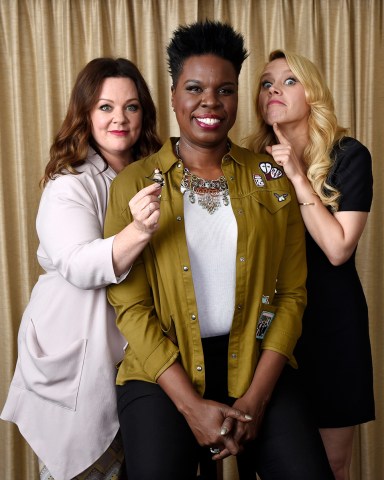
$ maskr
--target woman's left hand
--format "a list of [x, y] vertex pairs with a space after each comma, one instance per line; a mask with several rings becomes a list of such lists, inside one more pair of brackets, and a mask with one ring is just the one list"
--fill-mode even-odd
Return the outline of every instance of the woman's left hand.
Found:
[[[238, 445], [242, 447], [248, 442], [256, 438], [259, 432], [261, 424], [263, 420], [266, 408], [272, 395], [275, 385], [287, 361], [285, 356], [271, 350], [264, 349], [261, 354], [250, 386], [243, 396], [237, 399], [234, 403], [232, 407], [237, 410], [246, 412], [251, 416], [251, 420], [242, 426], [235, 418], [226, 417], [221, 427], [221, 434], [230, 436]], [[225, 449], [213, 457], [216, 460], [227, 457], [228, 453]]]
[[249, 415], [235, 407], [231, 407], [222, 403], [202, 398], [196, 396], [193, 402], [188, 402], [188, 406], [183, 408], [182, 412], [197, 441], [200, 446], [216, 448], [220, 450], [219, 458], [224, 458], [230, 455], [236, 455], [242, 451], [242, 447], [230, 432], [223, 434], [223, 429], [227, 420], [233, 420], [237, 424], [246, 423], [252, 421]]
[[[262, 406], [258, 409], [248, 403], [243, 396], [235, 401], [232, 407], [237, 410], [249, 412], [252, 418], [248, 423], [240, 422], [236, 419], [228, 416], [224, 421], [221, 427], [222, 436], [232, 437], [236, 444], [243, 446], [246, 443], [256, 438], [258, 434], [263, 417], [266, 405]], [[213, 460], [223, 459], [230, 453], [224, 448], [219, 454], [213, 456]]]

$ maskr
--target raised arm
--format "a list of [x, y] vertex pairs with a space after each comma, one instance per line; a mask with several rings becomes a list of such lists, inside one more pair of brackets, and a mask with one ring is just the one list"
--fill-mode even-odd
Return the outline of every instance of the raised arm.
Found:
[[158, 229], [158, 223], [160, 215], [160, 207], [159, 196], [161, 192], [161, 185], [154, 183], [142, 189], [130, 200], [129, 206], [134, 220], [114, 236], [112, 253], [113, 261], [113, 265], [116, 276], [120, 276], [126, 272], [151, 238], [152, 234]]
[[[302, 216], [307, 229], [315, 241], [323, 251], [331, 263], [336, 266], [345, 263], [352, 255], [364, 230], [368, 215], [368, 211], [358, 211], [356, 206], [351, 205], [344, 211], [340, 211], [333, 214], [324, 206], [320, 199], [315, 193], [307, 177], [303, 166], [298, 159], [292, 146], [282, 133], [277, 124], [274, 124], [274, 130], [280, 143], [268, 148], [269, 153], [274, 157], [275, 161], [284, 167], [284, 171], [294, 186], [301, 209]], [[360, 196], [362, 189], [371, 189], [371, 162], [369, 152], [360, 144], [347, 153], [343, 161], [348, 163], [348, 169], [344, 171], [347, 176], [348, 188], [353, 192], [353, 196]], [[346, 196], [350, 192], [343, 191], [343, 185], [341, 185], [342, 195]]]
[[[100, 288], [119, 281], [119, 277], [127, 272], [135, 259], [145, 246], [156, 227], [159, 214], [157, 185], [151, 185], [132, 199], [132, 208], [136, 212], [134, 223], [129, 225], [115, 236], [103, 239], [104, 203], [97, 193], [97, 188], [91, 179], [87, 182], [80, 181], [79, 176], [71, 175], [63, 175], [50, 182], [43, 193], [36, 222], [38, 235], [42, 249], [54, 268], [70, 283], [79, 288], [86, 289]], [[151, 212], [145, 206], [151, 202]]]

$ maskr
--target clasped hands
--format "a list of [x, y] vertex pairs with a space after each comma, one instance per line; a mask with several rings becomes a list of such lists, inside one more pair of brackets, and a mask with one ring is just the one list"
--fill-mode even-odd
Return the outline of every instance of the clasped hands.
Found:
[[215, 460], [223, 459], [231, 455], [236, 455], [243, 450], [245, 444], [256, 437], [260, 423], [261, 415], [251, 415], [248, 413], [249, 409], [241, 398], [236, 401], [232, 407], [221, 403], [210, 400], [202, 399], [185, 417], [197, 440], [200, 446], [205, 446], [211, 448], [212, 458]]

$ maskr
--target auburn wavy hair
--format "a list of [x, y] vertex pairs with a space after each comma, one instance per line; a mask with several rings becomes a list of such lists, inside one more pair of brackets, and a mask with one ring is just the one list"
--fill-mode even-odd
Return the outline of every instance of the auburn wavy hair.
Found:
[[56, 136], [50, 149], [50, 160], [46, 166], [44, 175], [40, 182], [44, 186], [58, 174], [69, 173], [77, 174], [76, 167], [82, 164], [86, 160], [89, 146], [90, 145], [99, 153], [92, 136], [90, 112], [97, 102], [105, 78], [118, 77], [129, 78], [135, 83], [143, 112], [142, 127], [139, 138], [133, 148], [133, 156], [134, 160], [138, 159], [156, 152], [161, 146], [161, 142], [158, 136], [156, 128], [156, 109], [147, 85], [137, 66], [132, 62], [123, 58], [113, 58], [103, 57], [93, 59], [80, 71], [75, 82], [70, 98], [66, 116]]
[[265, 147], [278, 143], [272, 127], [264, 122], [259, 105], [259, 96], [261, 88], [261, 76], [267, 64], [274, 60], [281, 58], [285, 59], [290, 69], [304, 87], [306, 100], [310, 108], [310, 112], [308, 121], [309, 131], [308, 143], [304, 151], [304, 161], [307, 167], [307, 176], [315, 192], [320, 198], [324, 205], [330, 207], [332, 211], [337, 211], [340, 192], [327, 182], [334, 162], [330, 155], [335, 143], [340, 141], [347, 133], [347, 129], [338, 125], [337, 118], [335, 114], [333, 97], [322, 75], [316, 66], [307, 58], [285, 50], [279, 49], [271, 52], [267, 63], [259, 74], [254, 106], [256, 113], [256, 132], [247, 138], [247, 147], [256, 152], [265, 152]]

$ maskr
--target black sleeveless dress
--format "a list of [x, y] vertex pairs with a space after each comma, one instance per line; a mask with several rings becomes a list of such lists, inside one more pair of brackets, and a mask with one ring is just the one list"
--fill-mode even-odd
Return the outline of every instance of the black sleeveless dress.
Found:
[[[308, 276], [307, 280], [308, 302], [303, 321], [303, 332], [295, 350], [295, 354], [317, 416], [318, 426], [323, 428], [345, 427], [366, 422], [375, 419], [372, 364], [369, 332], [367, 303], [355, 265], [355, 252], [347, 262], [340, 266], [333, 266], [322, 251], [307, 232], [307, 250]], [[366, 147], [353, 138], [345, 137], [340, 144], [336, 145], [332, 153], [335, 162], [328, 181], [342, 193], [338, 211], [370, 211], [372, 199], [372, 175], [371, 156]]]

